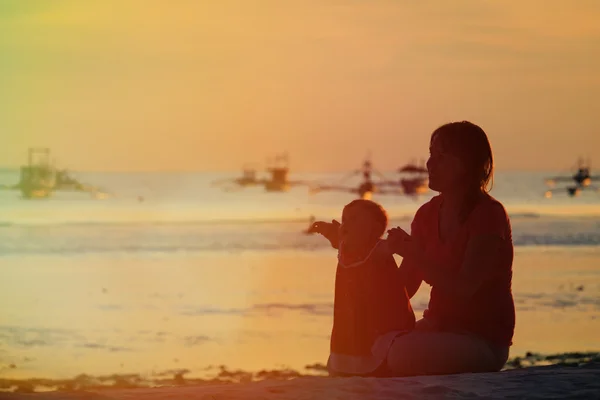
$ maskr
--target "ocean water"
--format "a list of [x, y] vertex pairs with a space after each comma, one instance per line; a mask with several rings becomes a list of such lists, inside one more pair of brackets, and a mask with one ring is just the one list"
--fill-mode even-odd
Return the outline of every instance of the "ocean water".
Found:
[[[106, 189], [113, 197], [96, 201], [87, 194], [58, 192], [51, 199], [30, 201], [21, 200], [17, 191], [0, 191], [0, 256], [21, 256], [35, 254], [59, 255], [133, 253], [152, 254], [194, 253], [207, 251], [282, 250], [312, 250], [328, 248], [320, 238], [297, 234], [307, 226], [310, 215], [326, 220], [339, 217], [343, 206], [355, 197], [350, 193], [327, 192], [311, 196], [305, 186], [294, 187], [287, 193], [268, 193], [259, 187], [227, 192], [210, 186], [211, 181], [223, 178], [224, 174], [190, 173], [151, 173], [111, 174], [89, 173], [76, 175], [81, 180]], [[515, 246], [594, 246], [600, 244], [600, 193], [585, 190], [577, 199], [560, 192], [550, 199], [544, 197], [545, 187], [542, 173], [499, 173], [492, 194], [504, 203], [512, 219]], [[408, 227], [417, 208], [433, 195], [429, 194], [414, 198], [385, 195], [373, 197], [387, 209], [393, 224]], [[337, 182], [341, 174], [292, 175], [293, 179], [319, 182]], [[17, 182], [16, 172], [0, 174], [0, 184]], [[347, 185], [359, 183], [355, 179]]]
[[[211, 187], [210, 183], [227, 175], [210, 173], [75, 173], [75, 177], [111, 192], [111, 197], [100, 200], [83, 193], [56, 193], [51, 199], [23, 201], [15, 191], [0, 192], [0, 377], [72, 377], [79, 374], [152, 373], [172, 368], [186, 368], [199, 375], [210, 365], [225, 364], [233, 368], [258, 369], [287, 365], [296, 368], [326, 359], [332, 311], [335, 253], [321, 237], [303, 235], [310, 216], [327, 220], [339, 217], [343, 206], [355, 197], [341, 192], [310, 195], [306, 187], [295, 187], [286, 193], [268, 193], [258, 187], [232, 191]], [[516, 249], [514, 289], [518, 318], [513, 354], [529, 351], [552, 352], [600, 350], [600, 193], [585, 191], [574, 199], [561, 192], [545, 199], [544, 173], [499, 172], [492, 194], [504, 203], [510, 215]], [[393, 224], [408, 228], [415, 210], [433, 194], [418, 197], [374, 196], [388, 211]], [[291, 179], [336, 183], [344, 174], [292, 174]], [[429, 287], [424, 285], [412, 301], [418, 314], [426, 307]], [[0, 172], [0, 184], [17, 183], [16, 171]]]

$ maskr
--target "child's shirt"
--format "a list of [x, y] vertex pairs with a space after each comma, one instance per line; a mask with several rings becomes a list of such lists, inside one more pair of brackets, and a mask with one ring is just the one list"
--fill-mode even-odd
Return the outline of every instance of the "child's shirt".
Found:
[[400, 279], [397, 266], [391, 253], [372, 251], [365, 261], [348, 265], [338, 262], [336, 272], [334, 306], [334, 320], [331, 338], [331, 350], [328, 365], [331, 370], [340, 373], [358, 375], [367, 374], [374, 371], [385, 361], [388, 350], [394, 338], [401, 332], [410, 330], [414, 327], [415, 319], [406, 290]]

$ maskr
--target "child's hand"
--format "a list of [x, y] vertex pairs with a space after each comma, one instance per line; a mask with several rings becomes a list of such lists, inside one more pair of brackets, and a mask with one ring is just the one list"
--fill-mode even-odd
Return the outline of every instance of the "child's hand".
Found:
[[333, 220], [329, 223], [322, 221], [317, 221], [312, 224], [307, 233], [316, 233], [320, 234], [330, 241], [332, 247], [337, 249], [339, 244], [339, 230], [340, 224], [337, 220]]
[[400, 227], [396, 227], [391, 229], [387, 231], [388, 233], [388, 239], [396, 240], [397, 239], [410, 239], [410, 235], [401, 228]]
[[411, 236], [402, 229], [398, 227], [388, 230], [388, 235], [387, 240], [389, 249], [394, 253], [404, 257], [410, 253], [414, 244], [412, 240]]

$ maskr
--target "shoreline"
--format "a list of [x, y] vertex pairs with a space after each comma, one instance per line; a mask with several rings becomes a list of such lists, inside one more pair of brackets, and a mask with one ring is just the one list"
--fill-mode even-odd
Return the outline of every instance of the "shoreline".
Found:
[[[114, 374], [99, 376], [93, 376], [82, 373], [72, 378], [62, 379], [29, 378], [23, 379], [9, 379], [0, 377], [0, 393], [32, 393], [55, 392], [90, 391], [113, 389], [133, 389], [198, 386], [231, 385], [265, 381], [286, 381], [296, 378], [327, 377], [327, 370], [325, 365], [321, 363], [316, 363], [305, 366], [303, 371], [286, 368], [254, 371], [246, 371], [239, 369], [230, 369], [224, 365], [206, 367], [205, 371], [219, 371], [215, 374], [206, 373], [204, 377], [185, 377], [195, 371], [184, 368], [166, 370], [147, 375], [134, 373]], [[505, 365], [502, 371], [517, 370], [544, 367], [582, 367], [592, 365], [600, 365], [600, 351], [596, 352], [569, 352], [547, 355], [529, 352], [522, 356], [512, 357]]]

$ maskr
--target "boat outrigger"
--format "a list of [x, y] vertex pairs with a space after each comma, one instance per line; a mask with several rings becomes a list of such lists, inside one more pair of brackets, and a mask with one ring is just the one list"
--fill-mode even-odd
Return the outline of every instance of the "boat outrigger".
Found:
[[[359, 198], [370, 199], [374, 194], [385, 195], [397, 195], [416, 196], [427, 192], [428, 186], [427, 169], [413, 164], [409, 164], [397, 170], [401, 175], [400, 180], [391, 180], [387, 178], [380, 172], [374, 169], [369, 155], [364, 161], [361, 169], [353, 171], [342, 179], [339, 184], [329, 185], [314, 185], [311, 189], [311, 193], [315, 194], [324, 191], [338, 191], [356, 194]], [[362, 175], [362, 182], [357, 186], [349, 186], [343, 185], [340, 183], [358, 174]], [[374, 174], [380, 178], [377, 181], [372, 178]]]
[[[310, 189], [310, 194], [316, 194], [325, 191], [333, 191], [351, 193], [363, 199], [370, 199], [374, 193], [383, 194], [397, 194], [398, 190], [393, 190], [389, 191], [380, 189], [379, 182], [376, 183], [371, 176], [375, 174], [383, 178], [382, 183], [385, 179], [382, 174], [375, 170], [369, 155], [367, 157], [363, 162], [361, 168], [353, 171], [343, 177], [335, 184], [315, 184]], [[353, 185], [352, 186], [344, 185], [343, 182], [357, 175], [362, 175], [362, 180], [357, 186]]]

